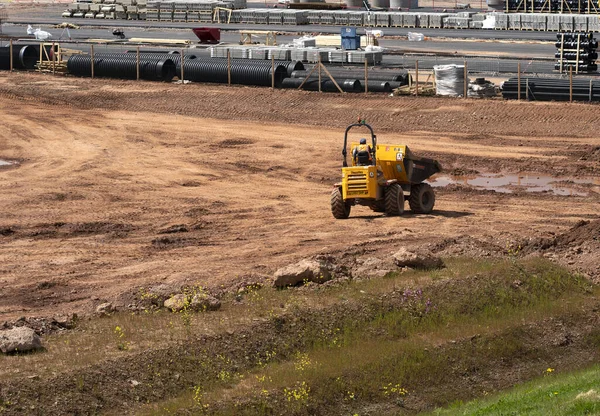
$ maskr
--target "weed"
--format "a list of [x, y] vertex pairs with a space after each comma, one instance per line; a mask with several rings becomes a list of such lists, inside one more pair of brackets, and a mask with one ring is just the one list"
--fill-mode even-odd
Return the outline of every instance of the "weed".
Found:
[[117, 338], [117, 348], [122, 351], [124, 351], [128, 350], [130, 346], [130, 342], [125, 340], [125, 331], [122, 327], [117, 325], [114, 330], [114, 332]]

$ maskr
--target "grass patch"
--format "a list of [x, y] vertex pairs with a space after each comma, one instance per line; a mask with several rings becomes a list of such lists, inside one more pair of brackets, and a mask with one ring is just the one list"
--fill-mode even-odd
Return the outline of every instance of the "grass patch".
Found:
[[[576, 319], [586, 299], [591, 298], [592, 288], [588, 282], [545, 260], [474, 262], [459, 259], [450, 261], [446, 271], [399, 274], [382, 279], [354, 283], [344, 288], [318, 288], [312, 293], [302, 292], [306, 303], [319, 299], [322, 308], [333, 296], [343, 302], [361, 306], [343, 311], [348, 315], [328, 319], [303, 321], [273, 316], [272, 320], [282, 320], [282, 327], [301, 324], [303, 328], [299, 334], [306, 347], [300, 351], [268, 351], [266, 360], [240, 376], [236, 383], [214, 384], [204, 390], [200, 408], [189, 393], [153, 406], [146, 414], [160, 414], [188, 408], [208, 414], [231, 415], [252, 415], [287, 414], [310, 415], [354, 412], [375, 405], [379, 414], [415, 412], [409, 403], [417, 397], [426, 397], [432, 405], [442, 405], [473, 394], [472, 388], [467, 392], [462, 391], [457, 380], [474, 375], [532, 360], [537, 361], [537, 374], [556, 358], [548, 351], [537, 346], [534, 338], [542, 334], [526, 325], [551, 316], [566, 316]], [[440, 385], [451, 386], [432, 395], [427, 390]], [[303, 307], [298, 306], [298, 312], [306, 313]]]
[[475, 400], [466, 404], [456, 403], [446, 409], [438, 409], [431, 413], [432, 416], [453, 415], [525, 415], [538, 416], [595, 415], [600, 414], [600, 366], [596, 365], [585, 370], [564, 374], [558, 374], [551, 368], [547, 369], [545, 376], [517, 387], [501, 394], [488, 398]]

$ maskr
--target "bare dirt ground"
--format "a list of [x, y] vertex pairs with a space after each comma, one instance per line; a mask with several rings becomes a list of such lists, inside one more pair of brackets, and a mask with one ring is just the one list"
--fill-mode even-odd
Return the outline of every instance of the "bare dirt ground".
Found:
[[[467, 241], [473, 252], [486, 242], [500, 248], [511, 242], [550, 239], [582, 221], [599, 219], [600, 140], [594, 122], [598, 106], [581, 104], [542, 103], [328, 94], [208, 85], [182, 85], [52, 77], [47, 75], [2, 73], [0, 77], [0, 159], [20, 162], [0, 169], [0, 322], [27, 316], [53, 317], [74, 312], [86, 314], [105, 299], [124, 309], [139, 288], [157, 284], [197, 283], [212, 289], [231, 286], [246, 275], [270, 275], [279, 267], [316, 254], [337, 254], [363, 247], [384, 254], [404, 246], [452, 241]], [[462, 184], [438, 189], [436, 211], [431, 215], [382, 216], [362, 207], [354, 208], [350, 220], [334, 220], [329, 209], [330, 186], [338, 180], [343, 129], [360, 115], [375, 127], [381, 143], [406, 143], [416, 154], [438, 158], [447, 172], [455, 174], [495, 172], [545, 174], [566, 181], [590, 177], [590, 184], [572, 185], [588, 196], [566, 196], [517, 190], [511, 194], [475, 190]], [[597, 278], [598, 243], [567, 255], [557, 252], [554, 258]]]

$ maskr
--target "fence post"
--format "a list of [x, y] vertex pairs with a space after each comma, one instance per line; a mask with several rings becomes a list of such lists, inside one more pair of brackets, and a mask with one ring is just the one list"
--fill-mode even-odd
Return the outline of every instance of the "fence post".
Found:
[[140, 79], [140, 48], [141, 47], [137, 46], [136, 55], [136, 80], [139, 81]]
[[517, 85], [518, 93], [518, 101], [520, 101], [521, 95], [521, 65], [519, 61], [518, 63], [517, 73], [518, 87]]
[[464, 60], [464, 96], [465, 100], [467, 98], [468, 86], [468, 80], [467, 76], [468, 72], [467, 66], [467, 62], [468, 61]]
[[274, 56], [272, 53], [271, 66], [271, 88], [274, 89], [275, 87], [275, 69]]
[[529, 87], [528, 78], [526, 78], [526, 100], [529, 101]]
[[366, 56], [365, 58], [364, 72], [365, 82], [365, 94], [369, 93], [368, 92], [368, 64]]
[[318, 90], [319, 92], [323, 92], [321, 90], [321, 57], [319, 52], [318, 55], [318, 84], [319, 82]]
[[55, 74], [55, 66], [56, 62], [55, 49], [55, 42], [53, 42], [52, 45], [52, 70], [54, 76]]
[[184, 53], [184, 49], [182, 49], [181, 52], [181, 71], [180, 75], [182, 86], [184, 83], [184, 66], [185, 60]]
[[572, 78], [573, 72], [573, 68], [571, 64], [569, 67], [569, 86], [570, 98], [570, 102], [574, 101], [573, 100], [573, 76]]
[[13, 41], [14, 40], [10, 39], [9, 49], [10, 57], [10, 65], [9, 65], [11, 73], [13, 70]]
[[589, 82], [589, 102], [592, 102], [592, 94], [593, 96], [592, 89], [592, 79], [590, 79]]
[[419, 69], [418, 60], [416, 60], [415, 63], [416, 74], [415, 75], [416, 79], [415, 86], [415, 95], [418, 96], [419, 92]]
[[230, 54], [230, 50], [228, 47], [227, 52], [227, 66], [228, 82], [229, 87], [231, 84], [231, 61]]
[[93, 80], [94, 76], [94, 45], [91, 45], [91, 77]]
[[40, 42], [40, 57], [38, 65], [38, 69], [41, 74], [42, 71], [43, 53], [43, 42]]

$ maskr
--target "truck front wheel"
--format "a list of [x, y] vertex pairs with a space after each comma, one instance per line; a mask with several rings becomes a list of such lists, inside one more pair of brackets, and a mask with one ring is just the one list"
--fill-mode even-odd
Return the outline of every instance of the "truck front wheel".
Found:
[[386, 215], [391, 216], [402, 215], [404, 211], [404, 196], [402, 188], [399, 184], [395, 183], [388, 186], [385, 190], [385, 211]]
[[351, 209], [351, 205], [343, 200], [342, 192], [341, 189], [337, 187], [333, 189], [331, 196], [331, 209], [333, 216], [337, 219], [346, 219], [349, 217]]

